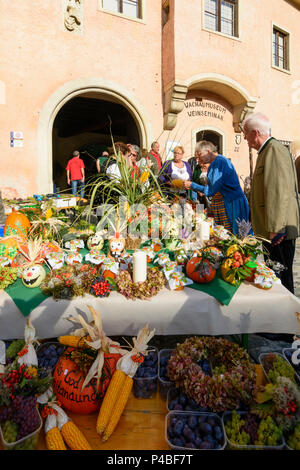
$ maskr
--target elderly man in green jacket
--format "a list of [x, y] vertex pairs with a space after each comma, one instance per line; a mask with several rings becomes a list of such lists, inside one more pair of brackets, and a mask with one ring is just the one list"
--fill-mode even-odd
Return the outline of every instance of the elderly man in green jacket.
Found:
[[243, 126], [245, 138], [250, 148], [254, 148], [258, 153], [255, 170], [253, 176], [250, 199], [251, 220], [254, 234], [269, 240], [263, 243], [265, 250], [269, 253], [268, 258], [272, 261], [281, 263], [286, 269], [276, 273], [281, 279], [283, 285], [294, 294], [293, 275], [293, 262], [295, 251], [295, 241], [300, 233], [299, 217], [300, 209], [297, 180], [295, 166], [289, 151], [283, 144], [271, 136], [271, 124], [268, 118], [259, 112], [249, 116], [245, 121]]

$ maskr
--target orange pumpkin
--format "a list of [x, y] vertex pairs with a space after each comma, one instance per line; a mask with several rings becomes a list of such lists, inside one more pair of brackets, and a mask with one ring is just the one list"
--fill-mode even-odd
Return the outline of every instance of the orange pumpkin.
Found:
[[200, 257], [193, 257], [186, 263], [186, 275], [196, 283], [207, 283], [213, 280], [216, 274], [216, 270], [211, 262], [207, 260]]
[[53, 373], [53, 390], [58, 400], [65, 409], [75, 413], [84, 415], [92, 413], [99, 410], [100, 406], [113, 374], [116, 368], [116, 364], [121, 355], [112, 353], [104, 354], [104, 363], [100, 383], [98, 391], [96, 385], [96, 378], [92, 379], [85, 388], [81, 390], [82, 385], [85, 379], [83, 372], [78, 369], [71, 357], [71, 352], [76, 348], [68, 347], [58, 361]]
[[7, 217], [4, 228], [4, 236], [14, 235], [18, 235], [23, 238], [26, 238], [27, 236], [28, 231], [31, 225], [29, 220], [26, 215], [21, 212], [16, 211], [12, 208], [12, 213]]

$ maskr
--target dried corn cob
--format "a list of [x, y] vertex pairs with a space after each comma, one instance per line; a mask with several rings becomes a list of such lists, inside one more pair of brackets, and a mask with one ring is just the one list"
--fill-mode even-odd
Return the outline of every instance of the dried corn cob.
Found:
[[79, 429], [73, 422], [69, 420], [62, 426], [61, 431], [62, 436], [67, 445], [73, 450], [92, 450], [91, 446], [90, 445], [83, 434]]
[[110, 437], [118, 423], [126, 405], [133, 386], [133, 379], [128, 376], [124, 376], [126, 377], [122, 387], [121, 393], [119, 396], [108, 424], [105, 430], [102, 439], [103, 443]]
[[45, 423], [45, 429], [46, 437], [45, 435], [46, 445], [48, 450], [67, 450], [61, 434], [57, 426], [57, 420], [55, 414], [52, 414], [47, 416]]
[[48, 450], [67, 450], [61, 434], [58, 428], [54, 426], [46, 435], [46, 445]]
[[[135, 374], [139, 366], [143, 360], [143, 354], [147, 349], [147, 344], [154, 335], [155, 330], [150, 331], [147, 324], [146, 327], [142, 328], [138, 334], [137, 338], [133, 338], [133, 349], [119, 359], [116, 368], [117, 369], [114, 375], [120, 370], [125, 375], [125, 379], [118, 388], [112, 387], [107, 399], [114, 402], [113, 410], [109, 418], [109, 420], [103, 433], [102, 441], [105, 442], [113, 432], [118, 423], [129, 397], [133, 384], [133, 380], [132, 378]], [[106, 393], [109, 392], [110, 386], [109, 387]], [[105, 408], [103, 412], [105, 415]]]
[[71, 450], [93, 450], [83, 434], [75, 424], [71, 421], [69, 419], [65, 412], [58, 406], [54, 404], [52, 407], [57, 411], [57, 417], [58, 427], [66, 444], [70, 447]]
[[97, 433], [101, 435], [104, 431], [108, 423], [115, 405], [118, 398], [121, 394], [121, 389], [125, 381], [126, 376], [122, 370], [116, 370], [113, 375], [106, 392], [101, 406], [97, 421]]
[[58, 337], [58, 340], [61, 344], [77, 348], [87, 348], [89, 347], [85, 340], [90, 341], [92, 339], [88, 336], [80, 336], [68, 335], [64, 335], [66, 336], [62, 336]]

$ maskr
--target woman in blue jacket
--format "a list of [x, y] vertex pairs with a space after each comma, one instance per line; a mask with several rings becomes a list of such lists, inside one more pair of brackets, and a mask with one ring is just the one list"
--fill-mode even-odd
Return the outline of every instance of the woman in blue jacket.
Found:
[[197, 144], [196, 149], [196, 154], [202, 163], [206, 163], [210, 164], [207, 175], [207, 185], [203, 186], [190, 181], [184, 181], [184, 188], [199, 191], [208, 197], [212, 197], [211, 211], [217, 225], [222, 225], [233, 233], [238, 235], [238, 229], [237, 220], [244, 220], [249, 222], [249, 205], [240, 185], [236, 171], [230, 160], [222, 155], [218, 154], [217, 150], [213, 143], [206, 141], [202, 141]]

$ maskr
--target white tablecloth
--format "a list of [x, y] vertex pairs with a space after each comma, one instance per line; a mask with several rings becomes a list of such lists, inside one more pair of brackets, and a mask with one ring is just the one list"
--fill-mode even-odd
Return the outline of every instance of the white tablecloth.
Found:
[[[92, 296], [79, 297], [71, 301], [54, 301], [52, 297], [48, 298], [30, 313], [30, 319], [35, 327], [37, 338], [53, 338], [70, 332], [74, 327], [72, 323], [63, 317], [76, 313], [86, 314], [87, 318], [91, 319], [88, 303], [101, 312], [104, 330], [107, 335], [136, 335], [139, 329], [148, 323], [151, 328], [155, 328], [157, 335], [197, 334], [210, 335], [253, 333], [261, 332], [299, 334], [299, 323], [295, 313], [300, 311], [300, 300], [281, 285], [274, 285], [271, 290], [265, 291], [248, 284], [242, 284], [230, 302], [229, 306], [222, 305], [212, 297], [199, 291], [189, 288], [177, 292], [164, 289], [156, 296], [149, 301], [133, 301], [125, 299], [121, 294], [113, 291], [109, 297], [102, 299], [98, 299]], [[26, 320], [7, 293], [1, 290], [0, 295], [0, 339], [14, 339], [23, 337]]]

